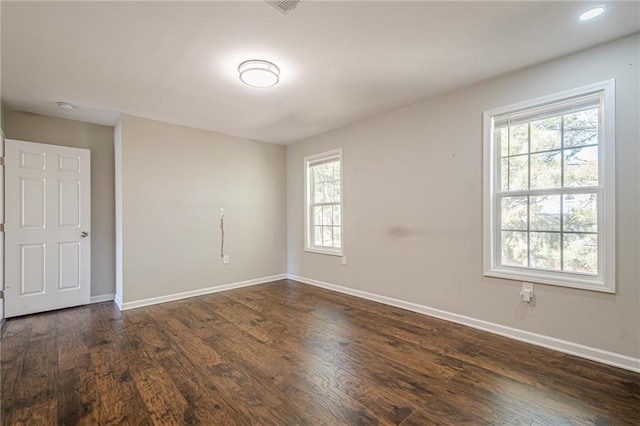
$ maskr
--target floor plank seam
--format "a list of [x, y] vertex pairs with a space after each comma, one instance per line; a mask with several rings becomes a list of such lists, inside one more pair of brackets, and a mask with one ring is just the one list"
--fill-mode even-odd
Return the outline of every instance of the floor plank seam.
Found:
[[417, 412], [417, 409], [415, 409], [403, 420], [402, 421], [402, 422], [398, 424], [398, 426], [402, 426], [413, 414]]

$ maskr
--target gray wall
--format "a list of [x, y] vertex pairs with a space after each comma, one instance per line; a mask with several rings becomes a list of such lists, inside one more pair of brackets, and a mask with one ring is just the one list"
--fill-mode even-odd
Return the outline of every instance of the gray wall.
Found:
[[[116, 194], [121, 209], [118, 227], [122, 232], [122, 282], [124, 303], [265, 277], [286, 272], [286, 216], [285, 147], [278, 145], [267, 144], [185, 127], [123, 115], [116, 129], [118, 154], [116, 161], [122, 194]], [[231, 264], [223, 265], [220, 253], [221, 238], [219, 224], [221, 204], [225, 207], [225, 253], [230, 255]]]
[[112, 127], [98, 125], [58, 118], [9, 110], [5, 110], [3, 116], [3, 128], [7, 138], [42, 143], [91, 149], [91, 220], [92, 224], [91, 277], [91, 296], [115, 294], [115, 263], [114, 178], [114, 131]]
[[[638, 35], [510, 74], [447, 94], [288, 146], [287, 161], [288, 272], [292, 274], [390, 297], [634, 357], [640, 356], [639, 211], [640, 177], [638, 171], [638, 122], [639, 39]], [[482, 265], [482, 111], [612, 78], [616, 78], [617, 210], [617, 294], [610, 294], [536, 284], [536, 304], [530, 308], [519, 300], [520, 282], [483, 277]], [[303, 252], [303, 156], [343, 146], [344, 200], [344, 242], [348, 265], [341, 265], [338, 257]]]

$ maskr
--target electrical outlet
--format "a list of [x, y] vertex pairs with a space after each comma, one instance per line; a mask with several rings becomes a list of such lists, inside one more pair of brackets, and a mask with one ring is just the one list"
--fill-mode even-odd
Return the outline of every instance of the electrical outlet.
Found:
[[230, 263], [230, 259], [228, 254], [223, 256], [223, 262], [224, 264], [228, 264]]
[[346, 265], [347, 263], [347, 258], [346, 256], [342, 256], [341, 259], [341, 263], [342, 265]]
[[520, 292], [520, 296], [521, 296], [523, 301], [527, 303], [530, 303], [534, 296], [534, 284], [532, 283], [523, 282], [522, 285], [522, 291]]

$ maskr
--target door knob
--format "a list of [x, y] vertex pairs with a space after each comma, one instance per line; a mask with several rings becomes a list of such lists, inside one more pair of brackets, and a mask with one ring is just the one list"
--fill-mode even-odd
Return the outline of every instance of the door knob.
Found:
[[82, 232], [81, 233], [81, 237], [84, 238], [88, 236], [89, 234], [88, 232], [84, 231]]

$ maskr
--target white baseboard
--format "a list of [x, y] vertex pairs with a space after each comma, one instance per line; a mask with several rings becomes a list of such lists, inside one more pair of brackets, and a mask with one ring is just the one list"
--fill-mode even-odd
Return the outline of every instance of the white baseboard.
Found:
[[389, 305], [467, 326], [527, 343], [539, 346], [602, 363], [640, 373], [640, 358], [635, 358], [583, 345], [494, 323], [489, 322], [409, 302], [328, 283], [291, 274], [287, 274], [289, 279], [330, 290]]
[[109, 301], [113, 301], [115, 296], [114, 294], [105, 294], [103, 295], [91, 296], [90, 300], [90, 304], [99, 303]]
[[163, 296], [156, 297], [135, 301], [123, 303], [117, 299], [116, 303], [121, 311], [162, 303], [188, 298], [244, 287], [281, 280], [287, 278], [287, 274], [277, 274], [279, 275], [274, 275], [245, 281], [223, 285], [184, 292]]

